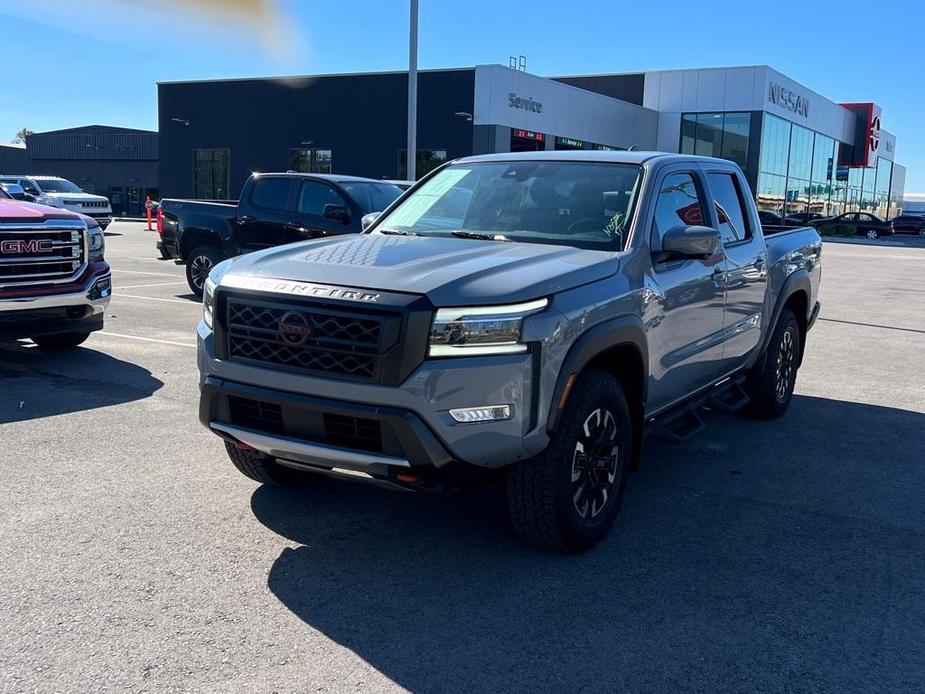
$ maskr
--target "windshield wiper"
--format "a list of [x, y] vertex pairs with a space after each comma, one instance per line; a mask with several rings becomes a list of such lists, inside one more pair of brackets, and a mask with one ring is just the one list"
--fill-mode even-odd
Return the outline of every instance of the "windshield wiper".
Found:
[[510, 242], [512, 240], [501, 234], [493, 234], [456, 230], [449, 233], [456, 237], [482, 240], [486, 240], [506, 242]]
[[378, 229], [377, 231], [382, 234], [389, 235], [412, 236], [420, 236], [420, 234], [416, 232], [404, 230], [392, 229]]

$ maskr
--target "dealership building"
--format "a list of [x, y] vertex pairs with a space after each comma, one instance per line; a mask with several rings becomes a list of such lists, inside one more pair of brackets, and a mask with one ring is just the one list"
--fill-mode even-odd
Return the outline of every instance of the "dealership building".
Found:
[[[866, 210], [885, 217], [896, 214], [902, 205], [905, 169], [894, 162], [896, 138], [881, 126], [884, 116], [876, 104], [861, 102], [837, 104], [768, 66], [759, 66], [599, 74], [545, 78], [499, 65], [483, 65], [470, 68], [421, 71], [418, 83], [417, 171], [419, 176], [447, 160], [473, 154], [543, 150], [657, 150], [723, 157], [740, 163], [766, 219]], [[162, 83], [158, 85], [160, 183], [163, 197], [236, 198], [250, 172], [289, 170], [403, 179], [406, 174], [407, 72], [384, 72], [374, 73]]]

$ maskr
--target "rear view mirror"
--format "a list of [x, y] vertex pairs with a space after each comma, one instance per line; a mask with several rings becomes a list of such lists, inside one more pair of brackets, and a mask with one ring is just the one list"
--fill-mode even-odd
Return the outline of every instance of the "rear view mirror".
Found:
[[350, 222], [350, 211], [346, 206], [328, 203], [323, 207], [323, 217], [331, 219], [338, 220], [344, 223]]
[[695, 225], [693, 226], [680, 226], [670, 229], [664, 236], [662, 240], [662, 251], [658, 254], [657, 262], [662, 262], [673, 259], [694, 258], [706, 259], [718, 251], [721, 245], [720, 235], [717, 230], [709, 227]]
[[371, 212], [367, 214], [362, 217], [361, 222], [362, 230], [365, 231], [377, 220], [382, 213], [379, 211], [375, 212]]

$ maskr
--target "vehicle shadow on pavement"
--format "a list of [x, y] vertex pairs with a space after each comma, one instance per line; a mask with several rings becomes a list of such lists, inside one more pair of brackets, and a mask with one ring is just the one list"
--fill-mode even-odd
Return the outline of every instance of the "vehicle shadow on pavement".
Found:
[[136, 401], [150, 396], [165, 385], [146, 369], [87, 347], [82, 347], [59, 353], [46, 352], [24, 342], [4, 343], [0, 349], [0, 424], [22, 421]]
[[647, 442], [642, 468], [631, 480], [616, 528], [599, 547], [581, 556], [560, 556], [527, 549], [511, 534], [499, 490], [417, 495], [322, 479], [300, 491], [261, 486], [252, 495], [252, 510], [261, 524], [302, 546], [285, 549], [269, 570], [268, 589], [302, 621], [351, 651], [399, 685], [413, 691], [601, 690], [606, 691], [915, 691], [925, 676], [920, 647], [925, 625], [925, 414], [811, 397], [796, 397], [786, 418], [763, 423], [736, 416], [713, 416], [708, 430], [684, 446]]

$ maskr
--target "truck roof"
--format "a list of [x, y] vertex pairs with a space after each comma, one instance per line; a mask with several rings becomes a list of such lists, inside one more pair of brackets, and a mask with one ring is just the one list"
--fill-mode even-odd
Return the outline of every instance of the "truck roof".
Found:
[[685, 154], [678, 154], [653, 151], [568, 150], [524, 152], [477, 155], [470, 156], [454, 160], [458, 162], [504, 161], [522, 161], [528, 159], [535, 159], [547, 161], [561, 161], [565, 160], [633, 164], [638, 165], [655, 161], [669, 163], [673, 161], [696, 161], [731, 164], [728, 160]]
[[365, 182], [391, 184], [395, 185], [393, 181], [355, 176], [348, 175], [311, 173], [288, 171], [286, 172], [261, 172], [252, 174], [256, 177], [283, 177], [306, 178], [326, 180], [334, 183]]

